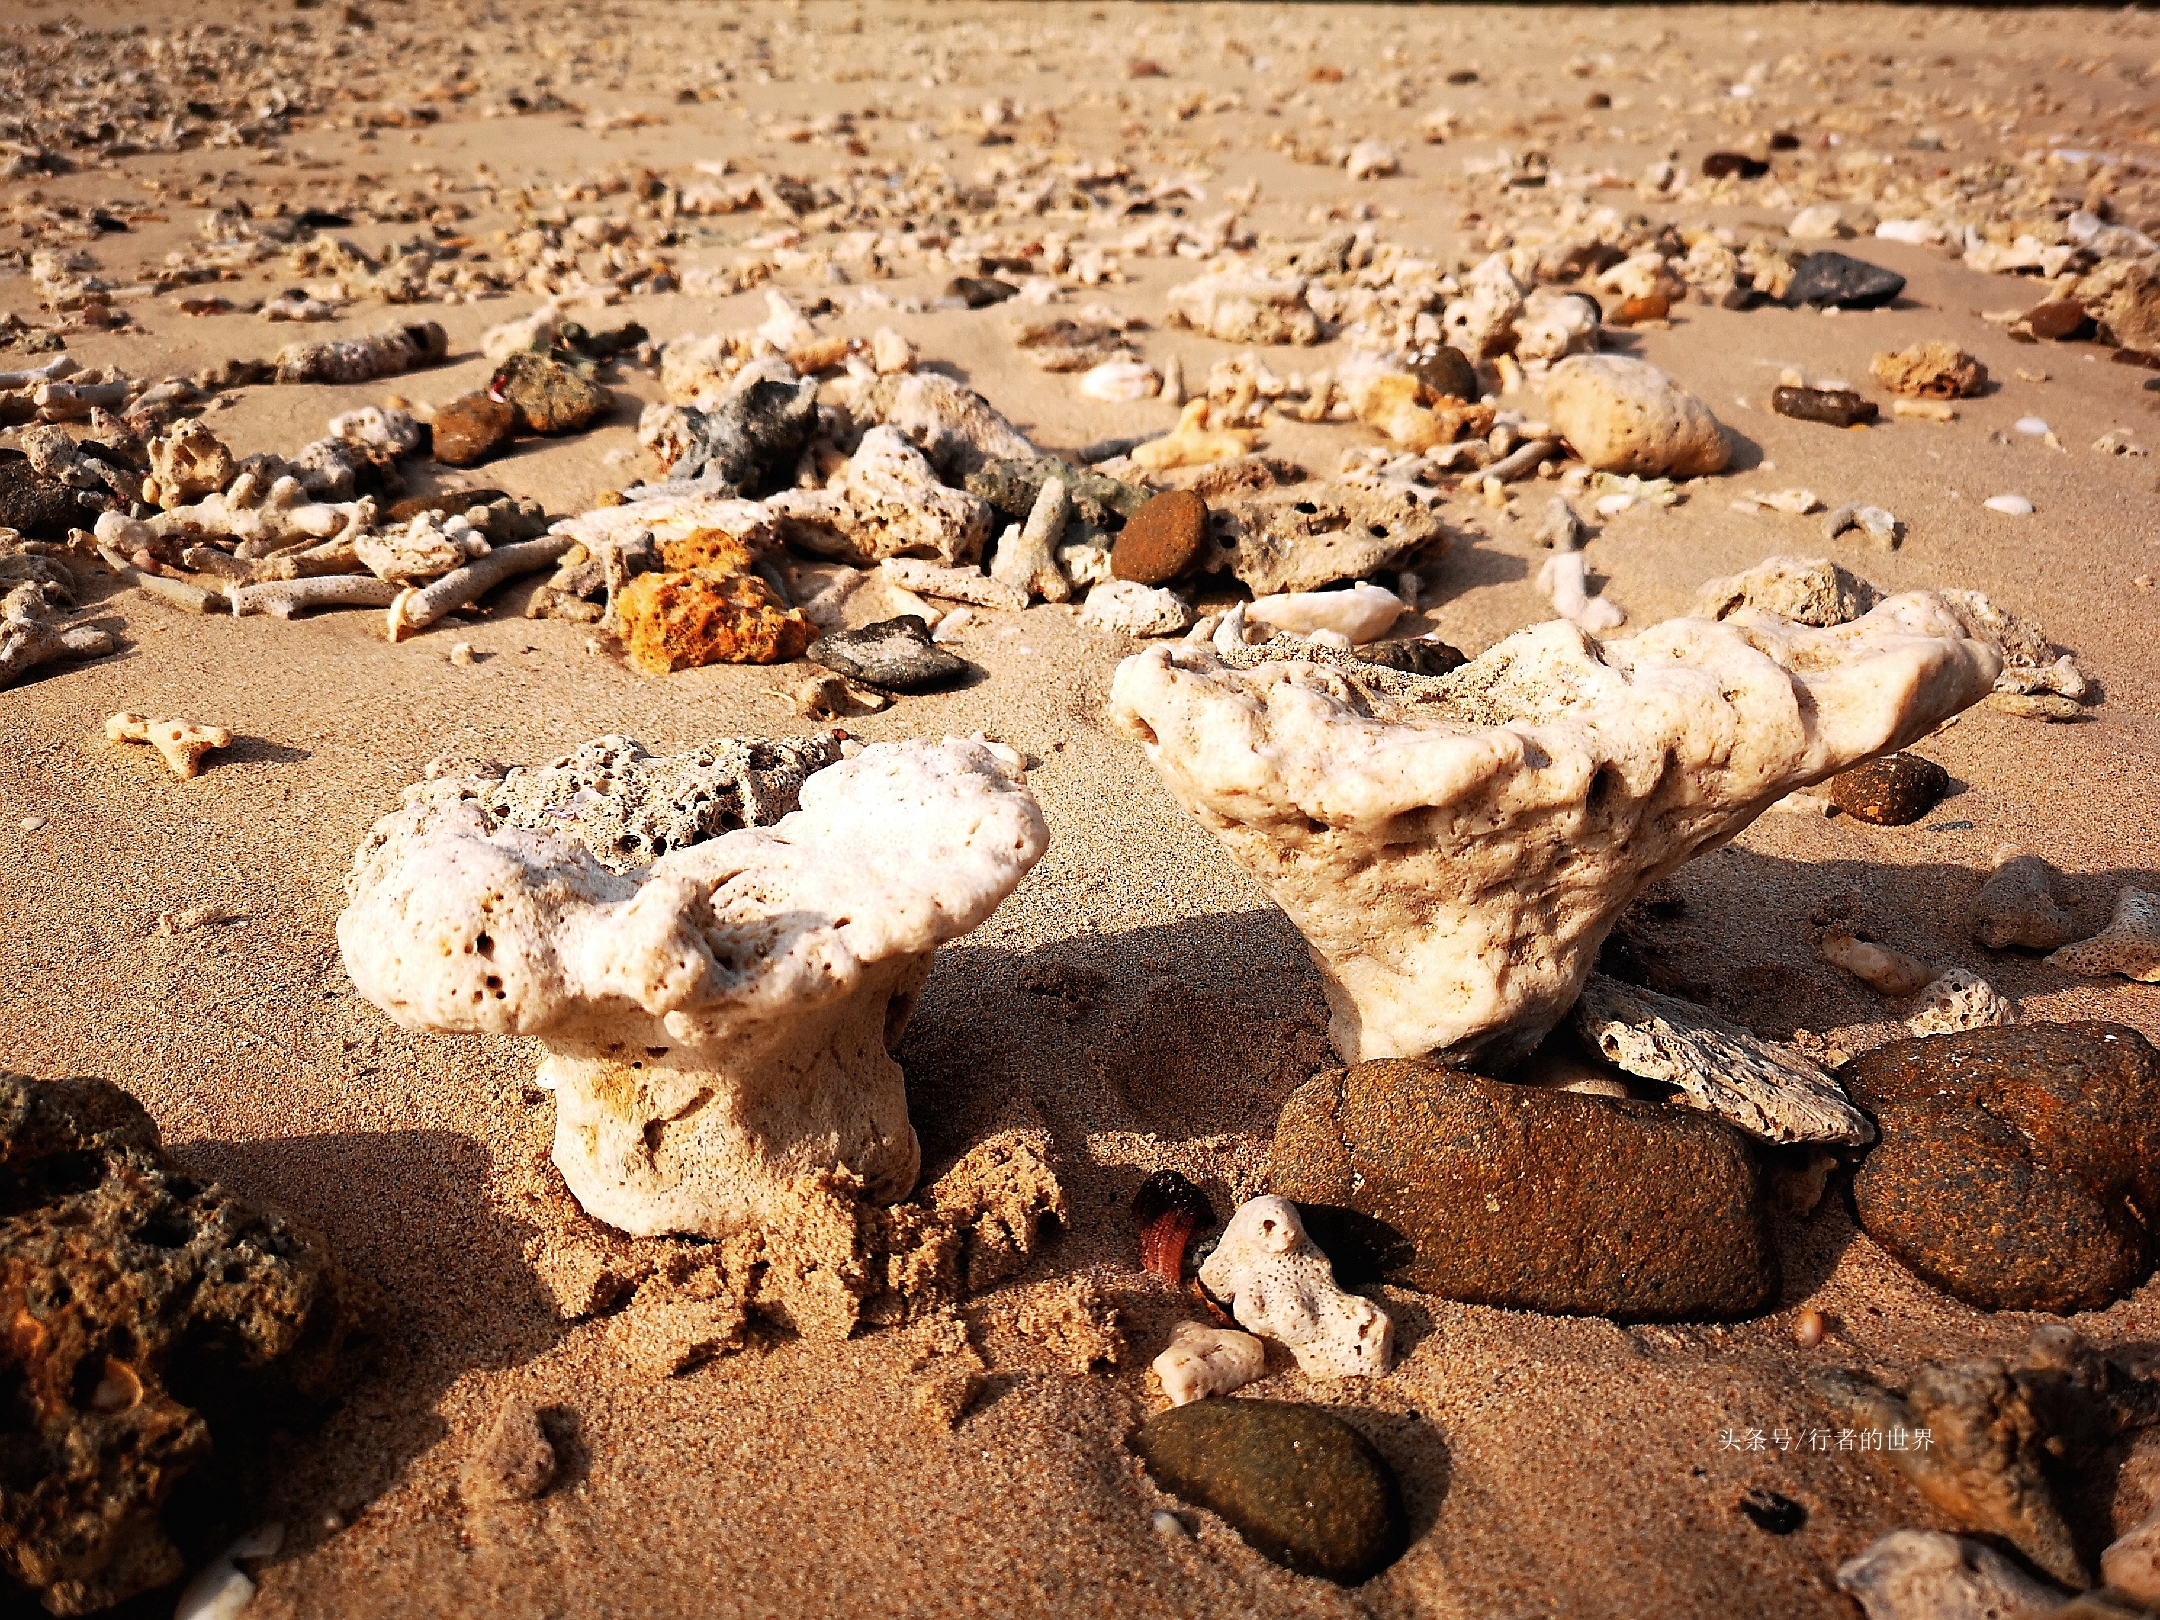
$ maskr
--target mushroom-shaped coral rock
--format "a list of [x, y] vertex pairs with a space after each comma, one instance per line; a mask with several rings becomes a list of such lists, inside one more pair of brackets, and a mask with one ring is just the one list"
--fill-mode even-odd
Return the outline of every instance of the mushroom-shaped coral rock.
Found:
[[1822, 630], [1751, 612], [1720, 623], [1684, 618], [1603, 643], [1563, 620], [1526, 628], [1444, 677], [1411, 676], [1282, 639], [1261, 647], [1162, 646], [1124, 660], [1113, 681], [1113, 718], [1141, 742], [1175, 797], [1264, 883], [1305, 937], [1323, 977], [1335, 1047], [1349, 1061], [1434, 1054], [1449, 1062], [1501, 1065], [1527, 1052], [1570, 1008], [1620, 910], [1649, 883], [1734, 835], [1784, 794], [1912, 741], [1986, 695], [2001, 665], [1995, 648], [1971, 638], [1939, 597], [1920, 592], [1890, 599], [1857, 621]]
[[873, 745], [804, 779], [794, 813], [669, 851], [642, 869], [614, 873], [567, 836], [508, 825], [481, 802], [492, 782], [431, 784], [375, 827], [356, 858], [337, 935], [357, 988], [406, 1029], [536, 1035], [549, 1050], [539, 1077], [558, 1097], [554, 1160], [587, 1212], [630, 1233], [726, 1235], [766, 1212], [789, 1178], [845, 1165], [885, 1202], [910, 1191], [921, 1163], [895, 1049], [940, 945], [982, 923], [1043, 854], [1049, 834], [1036, 800], [990, 745], [953, 739]]

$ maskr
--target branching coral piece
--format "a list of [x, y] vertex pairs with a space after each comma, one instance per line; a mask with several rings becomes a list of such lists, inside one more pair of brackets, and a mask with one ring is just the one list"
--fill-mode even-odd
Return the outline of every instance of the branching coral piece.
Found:
[[202, 757], [212, 751], [230, 746], [233, 734], [224, 727], [206, 726], [181, 719], [154, 719], [126, 712], [109, 715], [104, 726], [110, 740], [147, 742], [154, 746], [177, 776], [189, 780], [199, 775]]
[[1269, 655], [1269, 649], [1153, 648], [1124, 662], [1112, 686], [1113, 717], [1142, 744], [1178, 799], [1262, 880], [1304, 934], [1324, 977], [1336, 1047], [1349, 1060], [1432, 1053], [1501, 1064], [1527, 1051], [1571, 1005], [1621, 907], [1651, 882], [1732, 836], [1783, 795], [1910, 742], [1985, 695], [2001, 664], [1994, 648], [1969, 638], [1938, 597], [1896, 596], [1853, 624], [1818, 630], [1762, 616], [1744, 624], [1678, 620], [1602, 644], [1560, 620], [1518, 632], [1451, 675], [1426, 679]]
[[1034, 799], [987, 745], [961, 740], [875, 745], [805, 781], [799, 810], [769, 828], [747, 828], [664, 854], [642, 873], [614, 874], [565, 837], [504, 827], [474, 796], [426, 795], [378, 823], [357, 856], [337, 934], [359, 990], [405, 1028], [537, 1035], [550, 1050], [540, 1074], [558, 1097], [555, 1161], [588, 1213], [632, 1233], [689, 1232], [721, 1237], [767, 1211], [791, 1177], [845, 1166], [880, 1201], [905, 1195], [920, 1167], [900, 1067], [891, 1059], [939, 946], [981, 923], [1043, 853], [1049, 833]]

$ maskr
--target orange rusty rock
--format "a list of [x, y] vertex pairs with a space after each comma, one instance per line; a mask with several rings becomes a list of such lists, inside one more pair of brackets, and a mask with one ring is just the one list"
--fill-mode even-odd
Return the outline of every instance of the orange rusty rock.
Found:
[[700, 568], [677, 572], [643, 574], [630, 581], [618, 595], [615, 613], [632, 661], [648, 673], [660, 674], [717, 663], [778, 663], [800, 657], [816, 631], [798, 610], [787, 608], [765, 582], [755, 576]]

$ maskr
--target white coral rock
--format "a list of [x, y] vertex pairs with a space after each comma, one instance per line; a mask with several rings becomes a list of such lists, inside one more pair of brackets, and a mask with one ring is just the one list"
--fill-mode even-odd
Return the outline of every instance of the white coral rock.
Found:
[[2049, 965], [2091, 977], [2119, 975], [2144, 983], [2160, 983], [2160, 894], [2127, 887], [2118, 893], [2109, 925], [2100, 934], [2056, 951], [2048, 959]]
[[1399, 172], [1399, 160], [1393, 148], [1385, 142], [1377, 139], [1366, 139], [1353, 144], [1345, 160], [1345, 171], [1354, 180], [1394, 175]]
[[2016, 1002], [1999, 994], [1981, 975], [1964, 967], [1950, 967], [1920, 991], [1918, 1011], [1906, 1020], [1906, 1028], [1915, 1036], [1950, 1034], [1978, 1028], [2015, 1024], [2020, 1019]]
[[824, 490], [785, 490], [764, 503], [783, 522], [786, 537], [810, 551], [867, 567], [889, 556], [927, 556], [947, 567], [977, 562], [992, 525], [992, 508], [978, 496], [941, 484], [925, 454], [894, 427], [880, 426], [866, 432], [835, 487]]
[[1194, 621], [1193, 608], [1173, 592], [1135, 582], [1110, 579], [1093, 586], [1079, 615], [1082, 623], [1099, 630], [1142, 637], [1176, 634], [1190, 627]]
[[1911, 742], [1985, 696], [2001, 664], [1992, 646], [1967, 638], [1938, 597], [1916, 593], [1892, 598], [1852, 624], [1819, 630], [1761, 616], [1739, 625], [1680, 619], [1602, 644], [1561, 620], [1517, 632], [1448, 677], [1418, 682], [1235, 647], [1161, 646], [1123, 661], [1112, 684], [1112, 717], [1141, 743], [1176, 798], [1262, 881], [1304, 935], [1322, 973], [1336, 1049], [1348, 1060], [1430, 1053], [1502, 1061], [1525, 1054], [1573, 1003], [1617, 914], [1645, 885], [1731, 837], [1784, 795]]
[[1706, 406], [1656, 367], [1643, 360], [1617, 355], [1578, 355], [1554, 365], [1545, 383], [1545, 398], [1552, 423], [1588, 465], [1602, 471], [1657, 476], [1689, 477], [1719, 472], [1730, 454], [1722, 427]]
[[1171, 289], [1167, 296], [1170, 319], [1224, 342], [1310, 344], [1320, 341], [1320, 321], [1306, 299], [1306, 281], [1296, 277], [1274, 278], [1258, 274], [1228, 271], [1212, 273]]
[[1250, 1334], [1189, 1321], [1177, 1324], [1168, 1347], [1152, 1361], [1151, 1368], [1172, 1406], [1181, 1406], [1206, 1397], [1227, 1394], [1265, 1375], [1265, 1347], [1260, 1339]]
[[1361, 582], [1346, 591], [1297, 592], [1259, 597], [1246, 606], [1246, 619], [1274, 631], [1300, 635], [1329, 630], [1346, 637], [1352, 645], [1361, 645], [1383, 636], [1404, 611], [1404, 602], [1391, 591]]
[[794, 814], [667, 853], [641, 871], [616, 875], [567, 838], [498, 825], [473, 797], [425, 796], [378, 823], [357, 855], [337, 933], [354, 985], [405, 1029], [537, 1036], [548, 1049], [540, 1080], [557, 1094], [555, 1161], [587, 1212], [630, 1233], [726, 1235], [769, 1209], [791, 1177], [846, 1166], [880, 1200], [899, 1198], [913, 1186], [920, 1158], [899, 1066], [892, 1058], [939, 945], [981, 924], [1045, 851], [1048, 830], [1035, 800], [987, 745], [953, 739], [875, 745], [808, 778]]
[[1391, 1319], [1375, 1303], [1337, 1288], [1328, 1256], [1309, 1238], [1295, 1204], [1278, 1196], [1261, 1196], [1238, 1206], [1216, 1249], [1199, 1271], [1199, 1281], [1212, 1295], [1231, 1302], [1234, 1318], [1250, 1332], [1278, 1340], [1291, 1350], [1307, 1377], [1382, 1376], [1392, 1364], [1393, 1330]]

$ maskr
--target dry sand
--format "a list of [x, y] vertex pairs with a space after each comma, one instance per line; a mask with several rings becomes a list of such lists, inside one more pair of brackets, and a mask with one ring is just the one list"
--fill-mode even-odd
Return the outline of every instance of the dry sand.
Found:
[[[1025, 751], [1054, 835], [1049, 855], [987, 926], [943, 954], [901, 1054], [929, 1165], [955, 1154], [1015, 1095], [1050, 1122], [1075, 1219], [1022, 1281], [967, 1306], [992, 1371], [985, 1396], [950, 1435], [913, 1418], [905, 1334], [770, 1344], [654, 1386], [619, 1366], [600, 1322], [558, 1322], [526, 1259], [527, 1243], [575, 1217], [546, 1158], [552, 1120], [525, 1042], [407, 1036], [351, 991], [331, 934], [351, 849], [429, 758], [450, 751], [531, 762], [608, 731], [666, 751], [716, 735], [800, 731], [777, 671], [726, 666], [651, 680], [568, 624], [492, 615], [390, 647], [371, 612], [297, 622], [187, 618], [125, 591], [106, 604], [125, 650], [0, 693], [0, 1063], [35, 1074], [98, 1073], [136, 1093], [190, 1163], [308, 1219], [387, 1302], [378, 1363], [288, 1460], [269, 1510], [289, 1527], [250, 1616], [920, 1614], [1641, 1616], [1851, 1613], [1831, 1574], [1883, 1530], [1948, 1521], [1857, 1455], [1721, 1447], [1721, 1430], [1802, 1431], [1834, 1422], [1800, 1381], [1819, 1362], [1902, 1370], [1931, 1355], [2015, 1346], [2036, 1319], [1976, 1313], [1915, 1280], [1854, 1229], [1838, 1200], [1781, 1229], [1785, 1300], [1760, 1321], [1706, 1328], [1545, 1319], [1382, 1290], [1403, 1354], [1388, 1379], [1316, 1388], [1279, 1356], [1258, 1395], [1322, 1399], [1369, 1434], [1405, 1480], [1415, 1539], [1399, 1564], [1355, 1592], [1285, 1574], [1205, 1515], [1191, 1540], [1150, 1529], [1159, 1496], [1122, 1442], [1159, 1400], [1144, 1371], [1182, 1307], [1138, 1270], [1126, 1201], [1149, 1170], [1174, 1165], [1227, 1203], [1261, 1188], [1275, 1110], [1327, 1056], [1319, 986], [1293, 930], [1101, 719], [1119, 644], [1054, 607], [989, 618], [962, 646], [988, 678], [850, 724], [865, 739], [987, 731]], [[202, 206], [431, 162], [459, 183], [484, 159], [512, 192], [632, 162], [680, 180], [699, 158], [814, 175], [837, 163], [1127, 158], [1152, 173], [1203, 167], [1210, 191], [1261, 179], [1254, 230], [1311, 237], [1315, 205], [1371, 203], [1387, 239], [1469, 253], [1494, 192], [1464, 161], [1531, 145], [1631, 177], [1655, 157], [1832, 128], [1914, 172], [1923, 129], [1954, 163], [2066, 142], [2114, 148], [2160, 167], [2160, 24], [2152, 16], [1811, 8], [1588, 11], [1127, 5], [437, 7], [364, 0], [374, 26], [343, 34], [349, 74], [397, 47], [400, 77], [365, 92], [380, 104], [465, 72], [489, 88], [422, 129], [357, 134], [340, 99], [281, 141], [326, 168], [256, 167], [252, 150], [142, 155], [0, 185], [0, 203], [131, 201], [144, 220], [93, 245], [120, 272], [184, 242]], [[1688, 306], [1629, 345], [1692, 387], [1746, 442], [1738, 467], [1675, 509], [1625, 512], [1592, 545], [1594, 567], [1638, 626], [1684, 609], [1697, 583], [1781, 551], [1821, 554], [1817, 519], [1730, 512], [1733, 493], [1798, 485], [1890, 506], [1911, 530], [1897, 554], [1841, 553], [1880, 586], [1971, 586], [2043, 621], [2105, 693], [2088, 723], [2054, 727], [1978, 709], [1924, 745], [1958, 786], [1922, 827], [1772, 815], [1681, 873], [1674, 965], [1757, 1029], [1863, 1047], [1895, 1031], [1887, 1005], [1814, 957], [1810, 915], [1828, 906], [1931, 960], [1973, 962], [2036, 1019], [2115, 1018], [2160, 1039], [2160, 989], [2070, 980], [2028, 956], [1976, 951], [1962, 918], [1997, 843], [2035, 848], [2067, 872], [2081, 926], [2160, 864], [2160, 590], [2156, 463], [2087, 449], [2111, 427], [2160, 449], [2160, 394], [2089, 346], [2016, 346], [1978, 312], [2025, 304], [2020, 287], [1927, 249], [1865, 239], [1849, 247], [1912, 278], [1898, 309], [1837, 316]], [[1840, 432], [1767, 414], [1778, 362], [1864, 381], [1872, 351], [1941, 335], [1981, 357], [2001, 384], [1955, 422]], [[996, 311], [839, 315], [831, 331], [896, 325], [1049, 448], [1168, 425], [1167, 404], [1101, 405], [1016, 360]], [[249, 389], [207, 419], [237, 451], [294, 451], [335, 411], [395, 393], [439, 401], [485, 377], [477, 337], [536, 297], [441, 308], [455, 363], [384, 384]], [[1474, 650], [1539, 617], [1532, 528], [1463, 500], [1424, 628]], [[535, 1505], [468, 1511], [455, 1490], [459, 1466], [509, 1395], [575, 1414], [567, 1477]], [[71, 337], [70, 353], [153, 376], [272, 348], [296, 329], [176, 314], [179, 294], [131, 304], [140, 330]], [[590, 435], [524, 447], [467, 477], [574, 512], [635, 474], [632, 403]], [[1018, 1301], [1077, 1272], [1093, 1276], [1122, 1310], [1133, 1349], [1123, 1368], [1076, 1376], [1011, 1327]], [[283, 10], [17, 1], [0, 24], [0, 52], [50, 51], [67, 27], [224, 28], [232, 59]], [[100, 732], [116, 708], [224, 724], [240, 739], [190, 783]], [[1406, 173], [1360, 184], [1268, 149], [1270, 134], [1395, 140]], [[652, 126], [597, 133], [572, 110], [487, 121], [473, 105], [542, 71], [579, 107], [650, 112]], [[754, 325], [763, 300], [627, 298], [656, 338]], [[907, 110], [859, 127], [867, 158], [773, 129], [885, 97]], [[1154, 316], [1189, 262], [1128, 256], [1125, 282], [1084, 294]], [[2076, 1325], [2107, 1345], [2160, 1338], [2160, 1294], [2152, 1287]], [[1748, 1487], [1776, 1489], [1810, 1510], [1797, 1534], [1769, 1537], [1734, 1508]], [[1364, 427], [1287, 425], [1270, 444], [1325, 470]], [[1020, 985], [1042, 963], [1093, 971], [1081, 1015]], [[1000, 93], [1021, 103], [1017, 145], [976, 151], [974, 109]], [[1232, 347], [1157, 329], [1141, 344], [1197, 376]], [[1792, 210], [1634, 202], [1681, 221], [1782, 223]], [[158, 913], [215, 900], [244, 920], [158, 938]], [[2160, 1478], [2130, 1471], [2106, 1512], [2130, 1524]], [[299, 335], [368, 330], [401, 313], [375, 303]], [[709, 220], [712, 255], [766, 227], [755, 217]], [[256, 298], [294, 281], [275, 260], [224, 294]], [[1462, 115], [1445, 145], [1419, 142], [1419, 120], [1443, 103]], [[1820, 1350], [1793, 1348], [1802, 1305], [1834, 1318]], [[1798, 53], [1752, 102], [1714, 91]], [[2024, 414], [2045, 416], [2066, 453], [2006, 432]], [[1178, 120], [1180, 101], [1234, 90], [1244, 105]], [[0, 305], [36, 312], [28, 280], [0, 273]], [[359, 222], [346, 234], [376, 248], [416, 227]], [[2039, 507], [2022, 520], [1980, 510], [2007, 489]], [[474, 237], [513, 218], [470, 193]], [[951, 268], [883, 288], [934, 298]], [[1983, 92], [1999, 102], [1984, 128], [1956, 109]], [[622, 390], [654, 399], [657, 379], [625, 367]]]

